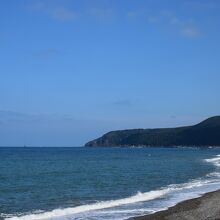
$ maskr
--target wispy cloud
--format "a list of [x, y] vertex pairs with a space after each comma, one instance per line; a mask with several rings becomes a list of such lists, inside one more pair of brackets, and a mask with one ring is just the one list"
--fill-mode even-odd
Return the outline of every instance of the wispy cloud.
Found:
[[[192, 18], [182, 17], [169, 10], [159, 10], [148, 8], [141, 8], [134, 10], [125, 11], [122, 15], [117, 14], [117, 10], [110, 4], [106, 5], [95, 3], [83, 5], [80, 10], [75, 10], [71, 4], [67, 4], [69, 1], [65, 1], [57, 0], [59, 1], [45, 0], [39, 0], [32, 4], [28, 7], [30, 10], [45, 14], [53, 19], [60, 21], [74, 21], [78, 18], [83, 17], [87, 19], [96, 19], [99, 21], [110, 21], [117, 17], [119, 19], [125, 18], [134, 19], [139, 21], [139, 19], [145, 19], [149, 25], [155, 25], [159, 27], [162, 26], [172, 30], [177, 33], [181, 36], [188, 38], [197, 38], [201, 36], [202, 32], [196, 22]], [[215, 7], [215, 2], [203, 3], [198, 2], [194, 3], [186, 2], [184, 7], [193, 7], [192, 5], [203, 8], [211, 8]]]
[[147, 22], [150, 24], [157, 24], [161, 22], [161, 18], [159, 16], [155, 16], [151, 15], [147, 17]]
[[64, 21], [71, 21], [77, 18], [78, 17], [78, 13], [75, 12], [65, 8], [61, 7], [57, 8], [55, 8], [49, 12], [52, 17], [59, 20]]
[[136, 11], [130, 11], [128, 12], [127, 13], [127, 17], [132, 18], [136, 17], [138, 14]]
[[218, 3], [216, 3], [218, 2], [214, 0], [210, 0], [208, 1], [185, 1], [184, 3], [185, 7], [189, 7], [197, 10], [209, 10], [218, 9], [219, 7]]
[[0, 113], [0, 121], [3, 123], [1, 124], [5, 124], [13, 122], [21, 121], [26, 120], [30, 120], [31, 118], [31, 116], [30, 115], [17, 112], [11, 111], [5, 111], [1, 110]]
[[174, 115], [171, 115], [170, 118], [172, 119], [176, 119], [178, 117]]
[[118, 100], [112, 103], [115, 105], [122, 106], [131, 106], [132, 104], [132, 102], [131, 101], [127, 99], [122, 99], [124, 100]]
[[202, 34], [198, 28], [194, 26], [186, 26], [184, 27], [180, 30], [180, 32], [181, 34], [186, 37], [191, 38], [196, 38], [202, 35]]
[[124, 125], [122, 124], [123, 120], [114, 119], [81, 118], [75, 117], [70, 114], [37, 114], [23, 113], [12, 111], [8, 111], [0, 110], [0, 146], [25, 146], [23, 145], [32, 146], [81, 146], [93, 138], [99, 136], [104, 133], [110, 130], [114, 130]]
[[76, 10], [71, 4], [66, 4], [69, 2], [67, 1], [58, 1], [40, 0], [36, 2], [31, 4], [27, 7], [29, 10], [44, 14], [48, 16], [53, 19], [60, 21], [70, 21], [68, 22], [74, 21], [81, 17], [88, 18], [94, 18], [103, 21], [110, 20], [115, 16], [115, 12], [111, 5], [105, 6], [96, 3], [90, 4], [92, 5], [85, 4], [80, 10]]
[[113, 18], [115, 14], [114, 15], [114, 10], [110, 8], [95, 7], [91, 7], [86, 10], [88, 12], [86, 13], [89, 17], [94, 18], [95, 18], [102, 21], [111, 20]]
[[31, 114], [18, 112], [12, 111], [6, 111], [0, 110], [0, 122], [5, 125], [12, 125], [10, 126], [17, 125], [36, 125], [36, 124], [40, 125], [53, 124], [58, 123], [56, 124], [62, 123], [66, 123], [64, 124], [71, 123], [75, 123], [81, 120], [74, 119], [73, 116], [65, 114], [64, 115], [48, 114]]
[[69, 8], [59, 4], [59, 5], [51, 3], [52, 2], [47, 2], [39, 1], [41, 2], [37, 2], [28, 6], [28, 9], [34, 11], [43, 13], [54, 19], [61, 21], [72, 21], [76, 19], [79, 15], [79, 13], [78, 13], [72, 9]]
[[47, 48], [49, 49], [41, 50], [37, 51], [33, 53], [33, 56], [37, 58], [48, 59], [46, 58], [51, 58], [58, 55], [60, 52], [58, 49], [54, 48]]
[[154, 15], [149, 15], [147, 16], [147, 20], [148, 24], [152, 25], [156, 25], [158, 26], [162, 25], [174, 31], [184, 37], [191, 38], [197, 38], [201, 36], [203, 34], [202, 33], [199, 29], [199, 28], [193, 20], [194, 19], [186, 19], [180, 18], [174, 14], [168, 11], [163, 11], [159, 13]]

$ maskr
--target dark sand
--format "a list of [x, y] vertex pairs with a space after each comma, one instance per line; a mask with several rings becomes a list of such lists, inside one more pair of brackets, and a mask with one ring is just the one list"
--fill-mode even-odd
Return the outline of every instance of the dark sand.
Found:
[[132, 218], [132, 220], [220, 220], [220, 190], [217, 191], [205, 194], [201, 197], [185, 201], [178, 204], [173, 207], [170, 207], [169, 209], [145, 216]]

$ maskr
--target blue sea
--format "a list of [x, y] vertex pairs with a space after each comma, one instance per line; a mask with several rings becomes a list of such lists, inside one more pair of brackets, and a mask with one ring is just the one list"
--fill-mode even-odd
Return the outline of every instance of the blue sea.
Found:
[[220, 149], [214, 148], [210, 149], [190, 148], [89, 148], [77, 147], [75, 148], [0, 148], [0, 219], [23, 220], [97, 220], [101, 219], [110, 220], [121, 220], [136, 216], [153, 213], [166, 208], [172, 206], [181, 201], [192, 198], [197, 197], [206, 192], [212, 191], [220, 188]]

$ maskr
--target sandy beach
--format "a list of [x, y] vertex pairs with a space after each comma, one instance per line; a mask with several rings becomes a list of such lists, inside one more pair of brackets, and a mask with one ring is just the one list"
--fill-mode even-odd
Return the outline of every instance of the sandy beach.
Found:
[[201, 197], [185, 201], [182, 202], [166, 210], [162, 211], [149, 215], [138, 217], [132, 218], [132, 220], [220, 220], [220, 190], [208, 193], [205, 194]]

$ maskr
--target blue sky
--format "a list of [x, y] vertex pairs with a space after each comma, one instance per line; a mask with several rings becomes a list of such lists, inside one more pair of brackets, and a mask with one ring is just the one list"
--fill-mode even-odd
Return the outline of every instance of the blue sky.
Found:
[[0, 6], [0, 145], [12, 146], [22, 145], [41, 146], [78, 146], [110, 130], [129, 128], [169, 127], [196, 123], [209, 116], [219, 115], [220, 109], [220, 62], [220, 28], [220, 1], [214, 0], [114, 0], [1, 0]]

